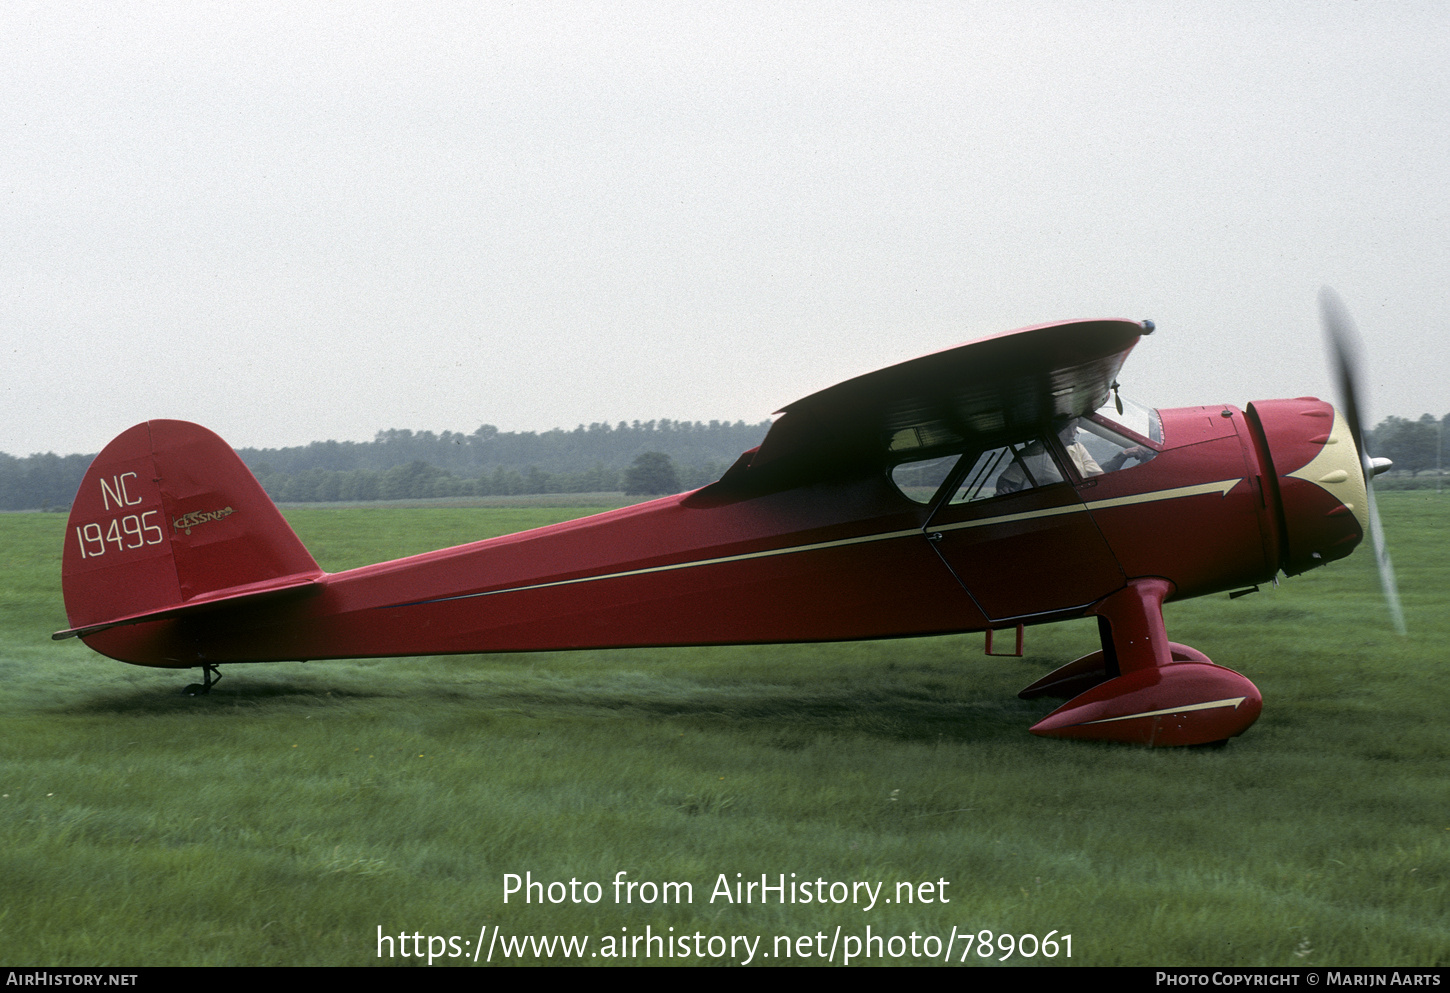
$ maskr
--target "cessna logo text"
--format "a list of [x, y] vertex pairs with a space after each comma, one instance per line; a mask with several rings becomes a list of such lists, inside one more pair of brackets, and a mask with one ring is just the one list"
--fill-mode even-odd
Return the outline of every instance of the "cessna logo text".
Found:
[[212, 511], [193, 512], [174, 519], [174, 528], [179, 531], [184, 531], [189, 534], [192, 528], [206, 523], [223, 519], [234, 513], [233, 507], [228, 506], [221, 509]]

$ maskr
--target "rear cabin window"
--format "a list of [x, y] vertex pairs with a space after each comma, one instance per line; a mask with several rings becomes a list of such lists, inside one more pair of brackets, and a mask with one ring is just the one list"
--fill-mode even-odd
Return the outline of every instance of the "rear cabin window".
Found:
[[891, 479], [900, 492], [909, 499], [920, 504], [930, 504], [940, 488], [955, 467], [961, 456], [957, 453], [949, 455], [901, 463], [891, 469]]

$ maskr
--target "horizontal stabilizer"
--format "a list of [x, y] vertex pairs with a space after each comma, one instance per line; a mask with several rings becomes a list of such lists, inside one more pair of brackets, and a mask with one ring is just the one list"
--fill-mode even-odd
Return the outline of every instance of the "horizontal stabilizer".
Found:
[[313, 575], [293, 576], [206, 593], [183, 604], [139, 613], [56, 632], [52, 636], [52, 640], [62, 640], [73, 637], [84, 637], [115, 627], [167, 619], [199, 611], [281, 598], [285, 595], [298, 596], [318, 591], [322, 573]]

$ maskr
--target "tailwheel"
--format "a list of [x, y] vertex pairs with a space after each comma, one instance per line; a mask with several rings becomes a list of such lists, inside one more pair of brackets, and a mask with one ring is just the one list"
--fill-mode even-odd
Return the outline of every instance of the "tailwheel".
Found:
[[213, 686], [222, 679], [218, 666], [214, 664], [205, 664], [201, 667], [203, 671], [203, 682], [190, 684], [183, 689], [182, 694], [188, 696], [196, 696], [208, 694]]

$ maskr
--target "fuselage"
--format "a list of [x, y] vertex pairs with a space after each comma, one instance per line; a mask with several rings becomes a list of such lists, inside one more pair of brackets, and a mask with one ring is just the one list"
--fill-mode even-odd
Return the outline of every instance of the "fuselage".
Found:
[[1358, 457], [1329, 404], [1302, 398], [1238, 408], [1219, 406], [1162, 410], [1160, 439], [1131, 435], [1152, 455], [1140, 464], [1085, 476], [1059, 441], [1040, 439], [1062, 470], [1060, 480], [958, 503], [954, 496], [983, 445], [948, 454], [939, 496], [912, 499], [894, 479], [891, 453], [819, 480], [755, 488], [719, 485], [578, 520], [324, 576], [302, 594], [111, 628], [85, 637], [91, 648], [124, 661], [171, 667], [233, 662], [645, 646], [850, 640], [962, 632], [1077, 617], [1134, 578], [1160, 577], [1182, 598], [1244, 587], [1348, 554], [1363, 532], [1349, 490]]

